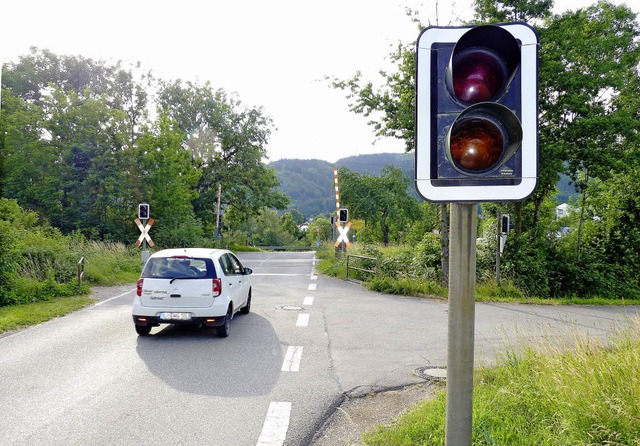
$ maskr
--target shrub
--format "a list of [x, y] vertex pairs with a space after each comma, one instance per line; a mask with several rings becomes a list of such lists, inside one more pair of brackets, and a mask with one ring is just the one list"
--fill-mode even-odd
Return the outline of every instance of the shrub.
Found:
[[427, 278], [436, 281], [440, 281], [442, 277], [441, 263], [442, 261], [440, 239], [438, 235], [431, 233], [426, 233], [413, 252], [413, 258], [411, 262], [412, 271], [414, 276]]
[[441, 296], [445, 294], [445, 289], [433, 282], [427, 280], [411, 279], [406, 278], [400, 279], [395, 279], [388, 277], [374, 277], [367, 285], [370, 290], [382, 293], [409, 296]]
[[393, 278], [413, 276], [413, 272], [411, 268], [413, 257], [413, 253], [408, 251], [403, 251], [393, 255], [382, 257], [378, 262], [378, 270], [381, 274]]
[[0, 201], [0, 228], [2, 235], [0, 239], [0, 306], [27, 302], [54, 297], [59, 293], [66, 294], [69, 292], [57, 286], [72, 277], [69, 244], [66, 238], [57, 230], [39, 221], [35, 213], [21, 209], [15, 200], [3, 198]]

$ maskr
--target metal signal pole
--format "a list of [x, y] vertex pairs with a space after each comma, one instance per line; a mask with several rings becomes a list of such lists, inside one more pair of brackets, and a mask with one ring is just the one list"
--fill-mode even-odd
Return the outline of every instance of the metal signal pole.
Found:
[[445, 446], [471, 446], [472, 434], [472, 407], [474, 360], [474, 338], [476, 262], [477, 212], [476, 203], [451, 203], [451, 213], [448, 324], [448, 340], [446, 402], [446, 421]]

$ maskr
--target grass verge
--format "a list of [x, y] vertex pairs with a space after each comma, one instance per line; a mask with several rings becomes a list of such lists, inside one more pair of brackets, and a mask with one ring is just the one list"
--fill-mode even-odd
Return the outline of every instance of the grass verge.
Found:
[[[541, 446], [596, 445], [640, 445], [640, 324], [636, 320], [633, 328], [617, 335], [605, 345], [586, 338], [579, 340], [576, 346], [568, 350], [562, 350], [556, 347], [547, 347], [543, 350], [526, 349], [522, 354], [508, 353], [503, 356], [496, 367], [477, 370], [475, 379], [473, 445], [536, 445]], [[364, 437], [365, 445], [405, 446], [412, 445], [444, 445], [445, 407], [446, 394], [443, 390], [434, 399], [424, 403], [389, 426], [381, 426]]]
[[27, 304], [0, 307], [0, 333], [20, 329], [28, 326], [35, 325], [80, 309], [90, 305], [96, 301], [86, 296], [74, 296], [72, 297], [61, 297], [52, 299], [48, 301], [44, 301]]

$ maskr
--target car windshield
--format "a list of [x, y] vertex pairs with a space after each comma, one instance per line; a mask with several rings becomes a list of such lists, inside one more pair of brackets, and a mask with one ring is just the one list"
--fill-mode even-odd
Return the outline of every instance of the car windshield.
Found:
[[207, 258], [175, 257], [159, 257], [157, 258], [150, 258], [145, 266], [142, 276], [144, 278], [161, 278], [165, 279], [188, 278], [217, 278], [215, 268], [212, 260]]

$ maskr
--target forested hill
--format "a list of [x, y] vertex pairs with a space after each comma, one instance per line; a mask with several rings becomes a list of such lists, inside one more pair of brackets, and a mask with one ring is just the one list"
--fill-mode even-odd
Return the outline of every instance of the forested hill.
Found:
[[[378, 175], [383, 168], [390, 165], [401, 169], [406, 177], [412, 180], [415, 178], [414, 172], [415, 166], [414, 153], [399, 154], [395, 153], [377, 153], [343, 158], [334, 163], [321, 160], [284, 159], [270, 163], [276, 172], [281, 183], [280, 189], [291, 198], [290, 208], [298, 210], [308, 218], [321, 214], [327, 214], [335, 211], [335, 200], [333, 178], [333, 167], [346, 167], [355, 172], [362, 174]], [[567, 177], [563, 175], [558, 184], [559, 192], [556, 198], [557, 203], [567, 202], [570, 196], [577, 200], [577, 193]], [[410, 193], [417, 197], [412, 183]]]
[[291, 197], [290, 208], [298, 210], [307, 217], [311, 217], [321, 214], [327, 214], [335, 210], [335, 201], [333, 171], [334, 165], [339, 168], [344, 166], [355, 172], [363, 174], [377, 175], [385, 167], [391, 165], [402, 170], [407, 178], [414, 179], [414, 155], [410, 153], [401, 154], [391, 153], [370, 154], [354, 156], [341, 159], [334, 163], [318, 160], [284, 159], [270, 163], [276, 172], [281, 183], [281, 190]]

